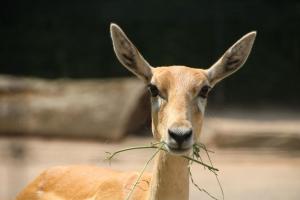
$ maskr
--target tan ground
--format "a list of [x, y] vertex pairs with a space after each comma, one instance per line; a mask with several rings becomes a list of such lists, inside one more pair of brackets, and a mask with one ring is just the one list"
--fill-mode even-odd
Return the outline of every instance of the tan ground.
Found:
[[[225, 199], [230, 200], [254, 200], [279, 200], [283, 199], [288, 200], [296, 200], [300, 199], [300, 154], [296, 152], [281, 152], [277, 150], [242, 150], [218, 149], [211, 147], [216, 153], [211, 156], [215, 165], [220, 170], [219, 177], [222, 183], [225, 194]], [[0, 138], [0, 156], [1, 160], [0, 167], [0, 200], [7, 200], [12, 199], [19, 190], [45, 168], [57, 165], [80, 164], [88, 164], [98, 165], [102, 167], [109, 167], [108, 163], [103, 161], [105, 155], [104, 151], [113, 151], [124, 147], [141, 144], [147, 144], [151, 138], [129, 138], [121, 143], [116, 143], [112, 144], [100, 142], [47, 140], [36, 139]], [[138, 150], [122, 154], [113, 161], [111, 167], [116, 169], [127, 170], [140, 170], [152, 151], [150, 150]], [[203, 167], [198, 166], [193, 169], [196, 182], [216, 196], [220, 197], [220, 191], [214, 177], [208, 170], [204, 170]], [[210, 199], [207, 195], [198, 191], [192, 186], [190, 199]]]

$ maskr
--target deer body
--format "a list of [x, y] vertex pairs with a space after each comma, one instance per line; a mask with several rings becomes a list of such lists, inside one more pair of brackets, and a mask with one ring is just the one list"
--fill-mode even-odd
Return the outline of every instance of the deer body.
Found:
[[[141, 179], [132, 196], [131, 200], [188, 200], [189, 196], [189, 182], [188, 161], [179, 155], [190, 155], [194, 144], [199, 142], [207, 96], [210, 89], [221, 80], [239, 69], [245, 62], [251, 50], [257, 32], [251, 32], [247, 34], [230, 47], [220, 59], [208, 69], [199, 69], [182, 66], [160, 67], [155, 68], [149, 65], [118, 25], [112, 24], [110, 29], [115, 53], [120, 62], [129, 70], [144, 81], [147, 85], [151, 94], [152, 114], [152, 130], [154, 139], [158, 141], [163, 141], [168, 152], [161, 151], [157, 154], [152, 174], [144, 174]], [[138, 172], [121, 172], [89, 166], [70, 166], [68, 167], [56, 167], [46, 170], [30, 184], [17, 196], [17, 200], [124, 200], [138, 176]]]
[[[124, 173], [92, 166], [68, 166], [66, 167], [54, 167], [45, 171], [30, 184], [17, 196], [17, 200], [67, 200], [71, 199], [82, 200], [123, 200], [139, 174], [134, 172], [128, 173]], [[149, 189], [149, 184], [151, 176], [147, 174], [145, 174], [133, 195], [133, 199], [146, 199], [147, 192]]]

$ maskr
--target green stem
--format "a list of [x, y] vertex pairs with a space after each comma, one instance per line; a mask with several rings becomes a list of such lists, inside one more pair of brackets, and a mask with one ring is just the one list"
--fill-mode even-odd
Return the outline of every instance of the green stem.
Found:
[[[208, 152], [210, 152], [214, 153], [213, 151], [209, 151], [204, 144], [199, 143], [194, 145], [193, 149], [193, 158], [184, 155], [180, 156], [182, 157], [189, 160], [192, 165], [192, 161], [202, 165], [207, 168], [214, 174], [216, 178], [222, 193], [223, 200], [224, 200], [224, 194], [223, 189], [219, 180], [216, 172], [219, 171], [217, 168], [214, 168]], [[109, 154], [107, 158], [105, 159], [111, 161], [113, 157], [120, 153], [127, 151], [139, 149], [157, 149], [157, 150], [151, 157], [144, 166], [139, 175], [131, 190], [128, 194], [126, 200], [129, 200], [134, 190], [140, 181], [141, 178], [146, 168], [156, 155], [161, 150], [168, 152], [164, 147], [163, 149], [163, 145], [165, 145], [165, 142], [161, 141], [163, 142], [150, 143], [152, 144], [149, 146], [141, 146], [131, 147], [119, 150], [113, 153], [107, 152], [105, 153]], [[217, 199], [207, 191], [205, 189], [201, 188], [197, 185], [193, 179], [190, 166], [189, 167], [189, 171], [192, 183], [198, 190], [204, 192], [212, 198]], [[205, 164], [202, 160], [199, 153], [199, 149], [204, 149], [209, 160], [210, 165]], [[195, 160], [194, 155], [199, 155], [199, 158], [196, 156]], [[195, 149], [197, 152], [197, 154], [194, 153]], [[200, 158], [200, 161], [198, 160]]]
[[181, 156], [191, 161], [195, 162], [204, 166], [208, 168], [209, 170], [214, 171], [220, 171], [218, 169], [208, 165], [202, 162], [187, 156]]
[[119, 150], [112, 153], [108, 152], [105, 152], [110, 155], [104, 159], [106, 160], [110, 160], [109, 161], [118, 154], [126, 151], [140, 149], [147, 149], [152, 148], [156, 148], [158, 147], [154, 146], [150, 145], [152, 146], [143, 146], [131, 147]]
[[[222, 194], [222, 199], [224, 200], [225, 196], [224, 198], [224, 193], [222, 185], [219, 179], [217, 174], [215, 172], [214, 175], [217, 181]], [[209, 160], [211, 166], [213, 166], [210, 156], [206, 148], [206, 146], [204, 149]]]
[[[158, 142], [160, 143], [153, 144], [149, 146], [143, 146], [131, 147], [123, 149], [117, 151], [112, 153], [108, 152], [105, 153], [111, 154], [106, 158], [106, 160], [110, 160], [109, 161], [118, 154], [126, 151], [140, 149], [159, 148], [159, 147], [155, 146], [158, 144], [165, 144], [162, 142]], [[219, 171], [218, 169], [208, 165], [202, 162], [192, 158], [188, 156], [181, 156], [184, 157], [186, 159], [190, 160], [202, 165], [212, 171]], [[161, 145], [160, 149], [166, 151], [167, 153], [167, 150], [163, 148], [162, 147]]]
[[162, 146], [161, 146], [157, 148], [157, 150], [150, 158], [144, 166], [139, 175], [131, 190], [128, 195], [127, 194], [126, 200], [129, 200], [134, 190], [138, 184], [145, 170], [149, 164], [154, 158], [157, 154], [162, 148]]
[[204, 192], [205, 193], [213, 199], [215, 200], [219, 200], [211, 194], [206, 190], [204, 188], [200, 188], [200, 186], [194, 181], [193, 176], [191, 172], [191, 168], [189, 164], [189, 168], [188, 166], [189, 170], [190, 178], [192, 183], [200, 192]]

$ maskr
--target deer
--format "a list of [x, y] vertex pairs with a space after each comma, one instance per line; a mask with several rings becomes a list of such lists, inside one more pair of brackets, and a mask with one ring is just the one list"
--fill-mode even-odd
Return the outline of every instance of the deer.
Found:
[[[122, 65], [143, 81], [149, 89], [151, 102], [152, 133], [155, 141], [163, 141], [166, 151], [159, 151], [155, 159], [152, 173], [145, 173], [141, 178], [131, 197], [132, 200], [189, 200], [189, 182], [188, 161], [180, 155], [190, 155], [194, 143], [199, 142], [208, 95], [211, 90], [216, 84], [242, 67], [250, 54], [256, 35], [256, 31], [249, 32], [232, 45], [213, 65], [205, 69], [188, 67], [179, 65], [154, 67], [149, 64], [119, 26], [112, 22], [110, 29], [114, 52]], [[72, 166], [59, 166], [48, 169], [43, 172], [17, 195], [16, 200], [124, 200], [139, 174], [138, 172], [125, 172], [86, 165]]]

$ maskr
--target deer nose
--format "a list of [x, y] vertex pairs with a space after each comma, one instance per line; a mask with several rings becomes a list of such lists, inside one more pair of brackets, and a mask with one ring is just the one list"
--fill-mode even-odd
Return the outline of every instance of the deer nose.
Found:
[[176, 129], [172, 128], [174, 129], [168, 129], [168, 131], [170, 138], [174, 139], [178, 145], [179, 146], [181, 146], [183, 142], [188, 141], [192, 136], [192, 129], [190, 128], [174, 128]]

